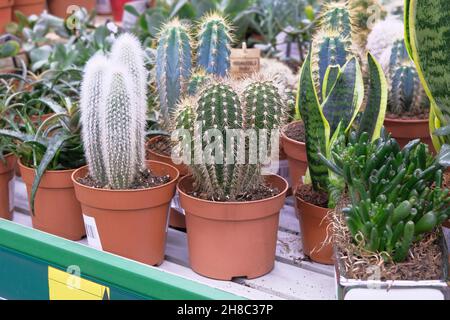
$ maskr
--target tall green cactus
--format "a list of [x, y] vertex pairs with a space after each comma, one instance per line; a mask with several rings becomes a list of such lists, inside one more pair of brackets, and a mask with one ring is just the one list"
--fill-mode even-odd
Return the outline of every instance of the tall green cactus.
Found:
[[141, 81], [145, 80], [144, 73], [140, 74], [139, 68], [143, 52], [139, 46], [134, 46], [129, 37], [121, 37], [116, 40], [115, 51], [110, 60], [98, 55], [91, 58], [87, 64], [83, 78], [80, 109], [82, 114], [81, 118], [83, 141], [90, 175], [100, 187], [115, 189], [128, 189], [136, 179], [141, 170], [145, 168], [144, 158], [140, 154], [144, 147], [145, 126], [141, 125], [146, 111], [146, 94]]
[[320, 26], [322, 30], [331, 30], [335, 31], [340, 34], [342, 38], [351, 38], [353, 35], [353, 27], [354, 23], [349, 5], [347, 2], [336, 2], [327, 4], [323, 10], [320, 19]]
[[211, 14], [204, 17], [200, 24], [200, 29], [198, 35], [198, 46], [197, 50], [198, 60], [198, 65], [206, 70], [206, 72], [212, 74], [223, 77], [227, 74], [230, 68], [230, 48], [232, 41], [231, 33], [231, 28], [227, 21], [221, 16], [217, 14]]
[[156, 81], [159, 97], [160, 106], [164, 121], [169, 121], [171, 113], [172, 113], [184, 90], [191, 75], [192, 62], [191, 49], [191, 39], [187, 27], [177, 19], [173, 19], [163, 27], [160, 33], [158, 42], [156, 62]]
[[205, 71], [201, 68], [200, 69], [194, 72], [189, 80], [186, 91], [189, 96], [195, 96], [200, 88], [208, 81], [208, 76]]

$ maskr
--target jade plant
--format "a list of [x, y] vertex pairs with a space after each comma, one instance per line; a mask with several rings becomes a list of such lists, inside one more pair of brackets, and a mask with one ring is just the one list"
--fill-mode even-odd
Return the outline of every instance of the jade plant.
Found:
[[[190, 130], [190, 140], [182, 142], [187, 145], [189, 165], [194, 175], [196, 191], [204, 193], [211, 199], [222, 201], [234, 201], [247, 192], [251, 192], [263, 182], [261, 170], [262, 166], [261, 156], [258, 151], [258, 146], [250, 145], [250, 140], [240, 140], [245, 138], [242, 130], [253, 129], [257, 136], [257, 140], [261, 143], [261, 137], [265, 137], [265, 142], [270, 141], [273, 130], [277, 131], [283, 123], [286, 106], [284, 91], [280, 84], [260, 77], [256, 77], [246, 83], [239, 81], [217, 80], [208, 84], [194, 97], [188, 97], [179, 104], [176, 118], [177, 128]], [[210, 143], [213, 138], [218, 147], [212, 152]], [[239, 132], [236, 136], [230, 135], [233, 128]], [[229, 145], [227, 140], [238, 139], [235, 143]], [[236, 87], [245, 86], [242, 93]], [[192, 151], [189, 146], [193, 147]]]
[[101, 55], [97, 55], [90, 59], [86, 66], [83, 81], [80, 104], [83, 142], [90, 175], [99, 187], [114, 189], [129, 189], [145, 168], [144, 148], [146, 103], [146, 83], [147, 73], [143, 63], [143, 51], [138, 40], [130, 35], [125, 34], [118, 38], [113, 46], [113, 50], [110, 60]]
[[447, 45], [450, 40], [450, 34], [446, 31], [449, 27], [450, 19], [450, 2], [443, 0], [432, 0], [428, 1], [418, 0], [407, 0], [404, 7], [405, 41], [407, 51], [414, 62], [416, 66], [419, 77], [430, 101], [430, 131], [435, 149], [440, 150], [443, 145], [450, 142], [450, 100], [448, 96], [450, 89], [450, 82], [448, 81], [450, 73], [450, 55]]
[[397, 142], [386, 134], [382, 134], [380, 138], [371, 142], [368, 134], [364, 133], [359, 136], [353, 131], [347, 144], [336, 144], [330, 161], [324, 158], [324, 163], [337, 175], [343, 178], [347, 187], [349, 198], [349, 205], [342, 210], [345, 217], [346, 225], [355, 243], [362, 246], [367, 251], [375, 253], [382, 253], [383, 258], [388, 261], [401, 262], [407, 258], [408, 252], [414, 242], [421, 239], [427, 233], [431, 232], [450, 216], [450, 200], [448, 196], [449, 190], [443, 187], [443, 173], [450, 164], [449, 147], [447, 146], [435, 157], [428, 151], [428, 147], [417, 139], [410, 142], [402, 150]]

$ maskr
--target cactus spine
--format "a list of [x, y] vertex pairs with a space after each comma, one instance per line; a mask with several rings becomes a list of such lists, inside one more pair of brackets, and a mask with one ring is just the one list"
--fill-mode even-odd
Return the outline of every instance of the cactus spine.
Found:
[[137, 116], [138, 125], [136, 140], [136, 150], [137, 159], [136, 163], [144, 166], [136, 169], [141, 170], [145, 168], [145, 134], [146, 124], [146, 113], [147, 109], [146, 100], [140, 97], [146, 97], [147, 93], [147, 83], [148, 73], [145, 67], [143, 49], [138, 39], [131, 34], [125, 33], [116, 40], [112, 48], [111, 55], [112, 60], [116, 61], [128, 68], [130, 74], [133, 82], [133, 93], [135, 97], [139, 97], [140, 99], [135, 101], [140, 105], [135, 109], [139, 113]]
[[192, 62], [191, 51], [191, 38], [185, 25], [181, 23], [178, 19], [174, 19], [164, 26], [160, 34], [157, 48], [156, 69], [156, 80], [159, 97], [161, 111], [165, 120], [168, 120], [170, 115], [173, 111], [191, 75]]
[[120, 37], [114, 46], [116, 51], [110, 60], [97, 55], [90, 59], [87, 63], [82, 85], [81, 108], [82, 115], [81, 120], [83, 131], [83, 142], [86, 152], [90, 176], [97, 182], [98, 186], [114, 189], [128, 189], [136, 179], [141, 170], [145, 168], [144, 157], [139, 153], [144, 149], [145, 123], [146, 102], [146, 97], [144, 85], [146, 77], [145, 71], [139, 71], [140, 59], [143, 55], [142, 49], [129, 42], [131, 38], [127, 37]]
[[226, 75], [230, 67], [230, 47], [232, 40], [230, 32], [231, 32], [231, 28], [226, 20], [222, 17], [216, 14], [212, 14], [205, 17], [200, 24], [200, 30], [198, 36], [198, 65], [206, 70], [207, 73], [213, 74], [222, 77]]
[[105, 98], [104, 85], [105, 78], [108, 68], [108, 61], [105, 56], [98, 54], [90, 59], [86, 65], [84, 72], [83, 80], [81, 88], [81, 95], [80, 105], [82, 129], [82, 136], [85, 155], [89, 168], [90, 174], [98, 183], [102, 185], [106, 184], [106, 170], [104, 164], [103, 154], [99, 152], [99, 148], [102, 144], [100, 138], [101, 132], [99, 106], [103, 104], [103, 99]]

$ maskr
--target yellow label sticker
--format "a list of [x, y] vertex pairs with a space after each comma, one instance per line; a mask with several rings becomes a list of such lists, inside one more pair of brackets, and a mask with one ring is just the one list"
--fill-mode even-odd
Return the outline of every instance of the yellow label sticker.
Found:
[[49, 266], [48, 271], [49, 299], [52, 300], [110, 300], [110, 288], [82, 278], [78, 275], [69, 273]]

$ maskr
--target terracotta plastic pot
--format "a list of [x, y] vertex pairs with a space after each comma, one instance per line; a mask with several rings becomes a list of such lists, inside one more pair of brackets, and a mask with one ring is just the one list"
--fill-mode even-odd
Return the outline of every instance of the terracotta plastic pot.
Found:
[[194, 271], [206, 277], [223, 280], [230, 280], [235, 277], [255, 278], [270, 272], [274, 266], [275, 255], [279, 217], [279, 211], [283, 207], [288, 185], [284, 179], [275, 175], [267, 176], [267, 182], [281, 191], [279, 195], [264, 200], [245, 202], [217, 202], [202, 200], [189, 195], [192, 190], [193, 176], [186, 176], [180, 179], [178, 186], [181, 204], [186, 213], [187, 232], [190, 264]]
[[284, 132], [291, 123], [282, 128], [281, 133], [281, 139], [284, 152], [287, 157], [289, 168], [289, 173], [291, 180], [292, 184], [291, 186], [294, 194], [295, 194], [295, 190], [301, 181], [301, 177], [303, 177], [306, 173], [308, 164], [307, 162], [306, 147], [305, 143], [297, 141], [286, 136]]
[[96, 4], [96, 0], [48, 0], [48, 7], [51, 14], [64, 18], [70, 14], [71, 14], [69, 7], [73, 5], [86, 8], [89, 12], [95, 9]]
[[[187, 166], [183, 164], [174, 164], [171, 157], [164, 155], [158, 153], [151, 149], [152, 144], [153, 145], [163, 137], [160, 136], [156, 136], [147, 141], [147, 146], [146, 146], [148, 153], [149, 160], [157, 161], [165, 163], [174, 166], [179, 172], [181, 178], [189, 173], [189, 170]], [[171, 207], [169, 217], [169, 225], [174, 228], [182, 229], [186, 229], [185, 214], [175, 208]]]
[[6, 163], [0, 160], [0, 218], [11, 220], [12, 216], [13, 206], [12, 198], [14, 195], [14, 191], [11, 187], [11, 182], [14, 177], [14, 167], [16, 160], [15, 156], [12, 154], [10, 154], [5, 156]]
[[392, 137], [397, 140], [401, 147], [405, 146], [408, 142], [415, 139], [420, 138], [422, 142], [428, 144], [430, 151], [435, 152], [432, 142], [429, 130], [429, 119], [405, 120], [385, 118], [384, 125], [387, 130], [391, 133]]
[[[46, 232], [71, 240], [79, 240], [86, 235], [82, 216], [81, 207], [75, 196], [74, 188], [72, 183], [71, 176], [75, 170], [62, 170], [58, 171], [54, 171], [46, 171], [41, 180], [35, 199], [35, 206], [34, 215], [32, 215], [32, 223], [34, 228]], [[28, 199], [31, 199], [31, 191], [33, 182], [35, 178], [35, 170], [24, 165], [19, 160], [19, 164], [22, 177], [26, 185], [28, 195]]]
[[11, 22], [12, 16], [12, 8], [14, 1], [15, 0], [0, 0], [0, 34], [5, 32], [6, 25]]
[[298, 216], [300, 224], [301, 234], [304, 253], [310, 257], [314, 261], [319, 263], [332, 265], [334, 263], [333, 258], [333, 247], [331, 243], [324, 246], [323, 243], [327, 239], [329, 222], [326, 216], [328, 213], [329, 209], [316, 206], [303, 200], [302, 198], [296, 197], [296, 201]]
[[112, 190], [92, 188], [79, 183], [78, 178], [87, 176], [88, 168], [84, 166], [73, 173], [72, 178], [75, 188], [76, 195], [81, 204], [84, 215], [94, 221], [98, 236], [98, 242], [103, 250], [128, 258], [151, 265], [158, 265], [163, 262], [165, 247], [167, 227], [168, 211], [171, 200], [175, 192], [176, 183], [179, 176], [178, 170], [172, 166], [159, 162], [147, 161], [148, 166], [155, 175], [170, 175], [171, 180], [166, 184], [153, 188], [134, 190]]
[[[37, 15], [41, 14], [46, 8], [46, 0], [14, 0], [13, 13], [16, 11], [19, 11], [25, 15], [25, 16], [29, 16], [34, 14]], [[14, 14], [13, 16], [13, 20], [17, 22], [17, 20]]]

